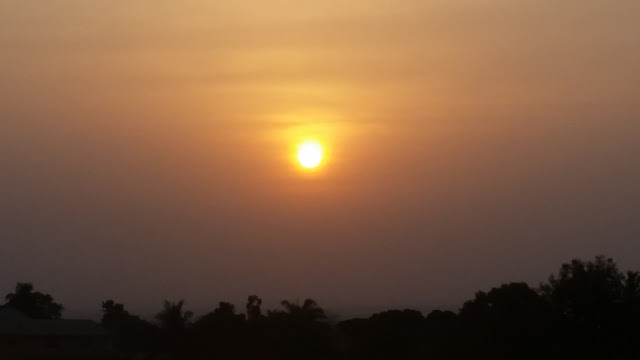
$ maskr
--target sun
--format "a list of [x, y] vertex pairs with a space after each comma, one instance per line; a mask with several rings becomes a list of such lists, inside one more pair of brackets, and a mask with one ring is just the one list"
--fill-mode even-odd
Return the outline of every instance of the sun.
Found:
[[322, 145], [318, 142], [314, 140], [308, 140], [299, 144], [297, 151], [297, 159], [301, 166], [307, 169], [313, 169], [318, 167], [322, 162], [324, 155], [324, 150]]

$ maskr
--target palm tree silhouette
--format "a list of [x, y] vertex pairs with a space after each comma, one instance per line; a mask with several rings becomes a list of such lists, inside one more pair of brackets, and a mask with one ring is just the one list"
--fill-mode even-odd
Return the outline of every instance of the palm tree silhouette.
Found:
[[285, 300], [280, 303], [284, 309], [286, 314], [295, 320], [308, 321], [314, 322], [323, 320], [328, 319], [323, 309], [319, 306], [315, 300], [311, 299], [306, 299], [301, 306], [298, 301], [294, 303]]
[[183, 307], [185, 303], [183, 299], [177, 302], [171, 302], [165, 299], [163, 306], [163, 310], [156, 315], [156, 319], [160, 322], [160, 327], [164, 330], [171, 333], [178, 333], [184, 331], [193, 315], [192, 311], [184, 311]]

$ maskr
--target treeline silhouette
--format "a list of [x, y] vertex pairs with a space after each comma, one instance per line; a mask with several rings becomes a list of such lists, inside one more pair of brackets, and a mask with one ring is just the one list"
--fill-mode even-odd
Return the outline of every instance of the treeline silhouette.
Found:
[[[114, 333], [114, 350], [119, 358], [138, 357], [142, 354], [174, 359], [354, 359], [360, 360], [449, 359], [640, 359], [640, 276], [637, 271], [621, 272], [613, 260], [600, 256], [591, 261], [574, 260], [561, 266], [560, 271], [535, 289], [524, 283], [510, 283], [478, 293], [457, 312], [434, 310], [426, 316], [416, 310], [389, 310], [364, 319], [353, 319], [334, 323], [328, 320], [326, 313], [314, 300], [308, 299], [301, 302], [282, 301], [280, 308], [264, 311], [259, 296], [249, 296], [243, 313], [238, 312], [231, 303], [222, 302], [210, 312], [198, 318], [184, 308], [184, 301], [172, 302], [166, 301], [154, 321], [149, 321], [128, 312], [123, 304], [108, 299], [102, 303], [102, 325]], [[50, 295], [35, 292], [30, 284], [17, 284], [16, 292], [6, 296], [7, 304], [35, 318], [59, 318], [63, 309]]]

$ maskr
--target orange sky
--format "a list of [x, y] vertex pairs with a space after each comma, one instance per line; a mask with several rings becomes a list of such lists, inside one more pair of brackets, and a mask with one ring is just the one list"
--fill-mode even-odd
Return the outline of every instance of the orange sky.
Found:
[[[481, 288], [509, 280], [541, 281], [562, 262], [574, 256], [612, 255], [631, 265], [640, 260], [632, 237], [640, 232], [634, 217], [640, 209], [637, 135], [640, 130], [638, 91], [640, 80], [640, 3], [634, 0], [565, 2], [561, 1], [462, 0], [404, 1], [363, 0], [302, 2], [297, 0], [163, 1], [0, 0], [0, 211], [0, 289], [10, 289], [15, 281], [30, 280], [56, 294], [72, 309], [89, 310], [108, 296], [141, 309], [156, 306], [162, 299], [185, 297], [198, 309], [221, 300], [239, 302], [255, 291], [274, 303], [282, 298], [312, 296], [332, 308], [455, 305]], [[299, 141], [310, 136], [323, 142], [329, 153], [321, 169], [309, 177], [292, 162], [291, 152]]]

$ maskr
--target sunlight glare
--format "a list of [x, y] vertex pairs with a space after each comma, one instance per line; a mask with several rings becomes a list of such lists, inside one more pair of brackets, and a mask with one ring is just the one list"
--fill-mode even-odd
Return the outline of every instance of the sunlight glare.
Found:
[[297, 158], [301, 166], [307, 169], [313, 169], [319, 166], [323, 159], [324, 154], [324, 150], [321, 144], [316, 141], [310, 140], [305, 141], [298, 146]]

